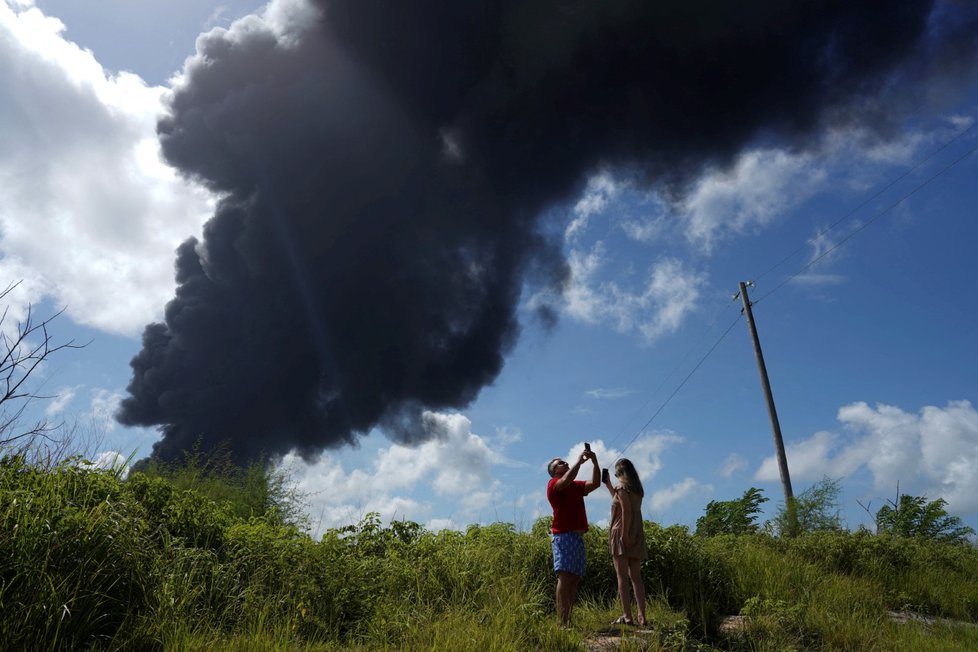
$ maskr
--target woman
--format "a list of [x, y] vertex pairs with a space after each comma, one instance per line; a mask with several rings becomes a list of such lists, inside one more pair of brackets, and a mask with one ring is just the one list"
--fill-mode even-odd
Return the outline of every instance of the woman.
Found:
[[618, 487], [612, 485], [610, 477], [605, 476], [604, 482], [612, 496], [609, 545], [617, 576], [618, 588], [624, 614], [616, 620], [614, 624], [633, 624], [631, 605], [631, 588], [634, 592], [639, 614], [638, 624], [644, 627], [647, 623], [645, 612], [645, 589], [641, 574], [641, 562], [647, 558], [647, 552], [641, 508], [644, 490], [634, 466], [629, 459], [620, 459], [615, 465], [615, 476], [620, 483]]

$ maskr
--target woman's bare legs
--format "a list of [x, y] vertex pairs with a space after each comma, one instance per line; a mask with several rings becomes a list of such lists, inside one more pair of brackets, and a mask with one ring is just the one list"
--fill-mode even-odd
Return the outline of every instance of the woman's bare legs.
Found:
[[[622, 559], [628, 563], [628, 571], [631, 581], [631, 587], [634, 592], [639, 616], [638, 623], [644, 627], [647, 623], [645, 611], [646, 603], [645, 589], [641, 574], [641, 560], [632, 558]], [[619, 572], [619, 591], [621, 591], [621, 581]]]
[[[629, 559], [623, 556], [613, 555], [613, 562], [616, 571], [619, 595], [621, 600], [624, 618], [628, 622], [632, 622], [631, 599], [631, 590], [629, 576]], [[642, 605], [643, 612], [644, 614], [644, 605]]]

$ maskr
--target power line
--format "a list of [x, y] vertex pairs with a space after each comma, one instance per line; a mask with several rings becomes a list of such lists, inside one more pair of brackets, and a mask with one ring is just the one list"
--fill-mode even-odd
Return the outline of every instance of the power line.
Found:
[[801, 245], [761, 274], [751, 277], [755, 282], [773, 271], [833, 229], [842, 222], [850, 217], [898, 183], [906, 178], [973, 129], [978, 123], [973, 120], [969, 126], [961, 130], [951, 138], [918, 162], [899, 176], [895, 178], [871, 196], [860, 203], [834, 222]]
[[[629, 426], [636, 418], [639, 414], [643, 413], [651, 401], [682, 366], [693, 352], [696, 347], [695, 343], [689, 347], [678, 363], [674, 366], [670, 372], [666, 374], [658, 385], [648, 396], [643, 404], [638, 408], [634, 412], [608, 442], [607, 447], [612, 448]], [[703, 331], [703, 336], [715, 326], [724, 311], [729, 310], [731, 306], [728, 302], [724, 302], [719, 310], [716, 312]]]
[[977, 144], [961, 156], [939, 170], [894, 202], [879, 212], [866, 222], [855, 228], [839, 241], [803, 266], [776, 286], [770, 291], [753, 301], [754, 305], [769, 296], [834, 251], [860, 232], [911, 197], [916, 193], [949, 170], [957, 165], [978, 150]]
[[648, 427], [651, 423], [662, 411], [712, 353], [737, 323], [743, 315], [739, 314], [734, 320], [720, 336], [706, 353], [673, 391], [638, 431], [635, 435], [623, 449], [620, 458]]

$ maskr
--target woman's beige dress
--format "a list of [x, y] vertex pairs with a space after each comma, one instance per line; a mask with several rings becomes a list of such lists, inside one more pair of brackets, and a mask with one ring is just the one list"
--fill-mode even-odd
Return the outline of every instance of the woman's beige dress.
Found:
[[609, 531], [609, 546], [612, 556], [623, 556], [644, 561], [647, 557], [647, 552], [641, 508], [642, 496], [630, 492], [627, 497], [630, 508], [629, 528], [630, 532], [629, 538], [631, 545], [626, 548], [623, 543], [622, 531], [623, 519], [623, 513], [622, 504], [619, 498], [619, 493], [627, 491], [621, 487], [612, 499], [611, 520]]

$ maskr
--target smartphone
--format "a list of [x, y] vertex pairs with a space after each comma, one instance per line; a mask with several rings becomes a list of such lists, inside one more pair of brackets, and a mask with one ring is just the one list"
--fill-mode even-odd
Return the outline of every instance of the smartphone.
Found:
[[604, 483], [608, 483], [610, 482], [610, 478], [609, 469], [607, 468], [603, 468], [602, 473], [602, 482]]
[[591, 452], [590, 444], [587, 442], [585, 442], [584, 445], [584, 450], [587, 452]]

